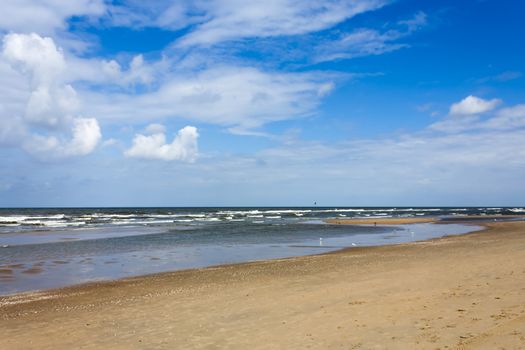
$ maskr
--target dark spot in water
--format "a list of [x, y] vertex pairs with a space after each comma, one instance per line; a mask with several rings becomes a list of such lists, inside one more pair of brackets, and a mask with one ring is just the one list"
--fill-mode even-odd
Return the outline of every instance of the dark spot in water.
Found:
[[28, 274], [38, 274], [42, 272], [44, 270], [39, 267], [34, 267], [27, 269], [21, 272], [23, 273]]
[[69, 262], [70, 261], [56, 260], [52, 262], [55, 264], [68, 264]]
[[26, 266], [23, 264], [10, 264], [12, 265], [7, 265], [4, 267], [8, 268], [12, 268], [16, 269], [23, 268]]

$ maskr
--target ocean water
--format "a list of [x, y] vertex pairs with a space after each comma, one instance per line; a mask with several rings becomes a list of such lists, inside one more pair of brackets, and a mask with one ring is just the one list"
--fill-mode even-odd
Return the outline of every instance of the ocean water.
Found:
[[313, 254], [349, 247], [399, 243], [469, 232], [479, 227], [457, 223], [441, 224], [420, 224], [389, 226], [326, 225], [323, 220], [330, 218], [366, 217], [370, 218], [435, 216], [447, 219], [451, 222], [460, 215], [524, 214], [524, 208], [312, 208], [106, 208], [0, 209], [0, 294], [53, 288], [90, 281], [112, 279], [158, 272], [248, 261]]

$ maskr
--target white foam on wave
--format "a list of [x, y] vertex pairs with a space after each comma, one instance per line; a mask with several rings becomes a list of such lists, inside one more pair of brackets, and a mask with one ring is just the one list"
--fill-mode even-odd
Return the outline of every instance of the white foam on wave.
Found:
[[206, 218], [199, 218], [198, 221], [207, 221], [211, 222], [222, 221], [218, 218], [214, 217], [210, 217]]
[[9, 215], [11, 216], [0, 216], [0, 223], [5, 222], [18, 222], [23, 221], [31, 217], [26, 216], [13, 216]]
[[135, 214], [117, 214], [99, 213], [95, 213], [91, 214], [92, 217], [101, 218], [130, 218], [138, 216]]
[[329, 213], [336, 212], [334, 213], [343, 212], [359, 212], [368, 211], [364, 209], [359, 209], [347, 208], [345, 209], [328, 209], [316, 210], [313, 212], [320, 213]]
[[259, 214], [262, 212], [259, 210], [226, 210], [222, 211], [219, 211], [218, 210], [217, 215], [242, 215], [240, 216], [249, 215]]
[[87, 224], [84, 222], [71, 222], [60, 220], [26, 220], [21, 223], [21, 225], [29, 225], [40, 226], [44, 227], [57, 228], [73, 226], [81, 226]]
[[267, 210], [262, 212], [265, 214], [288, 214], [303, 213], [309, 213], [313, 211], [309, 209], [307, 209], [303, 210], [299, 209], [298, 210], [290, 209], [285, 209], [281, 210]]

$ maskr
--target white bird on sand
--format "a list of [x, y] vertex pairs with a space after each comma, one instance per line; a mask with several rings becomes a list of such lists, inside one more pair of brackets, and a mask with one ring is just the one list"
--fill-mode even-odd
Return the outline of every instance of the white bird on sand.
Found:
[[352, 246], [356, 246], [356, 244], [355, 243], [351, 243]]

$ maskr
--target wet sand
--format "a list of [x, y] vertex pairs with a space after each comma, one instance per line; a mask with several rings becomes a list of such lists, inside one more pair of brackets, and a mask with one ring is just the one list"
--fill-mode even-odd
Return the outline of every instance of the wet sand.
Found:
[[525, 222], [499, 222], [487, 224], [488, 230], [469, 234], [400, 245], [350, 249], [328, 254], [181, 271], [103, 283], [94, 283], [51, 291], [0, 298], [0, 349], [206, 349], [217, 348], [240, 349], [333, 349], [522, 349], [525, 342]]
[[434, 217], [415, 218], [411, 217], [412, 218], [360, 218], [352, 219], [354, 218], [346, 219], [328, 219], [324, 221], [330, 224], [337, 224], [360, 225], [372, 225], [376, 224], [381, 225], [397, 225], [419, 223], [430, 223], [438, 221], [438, 218]]

